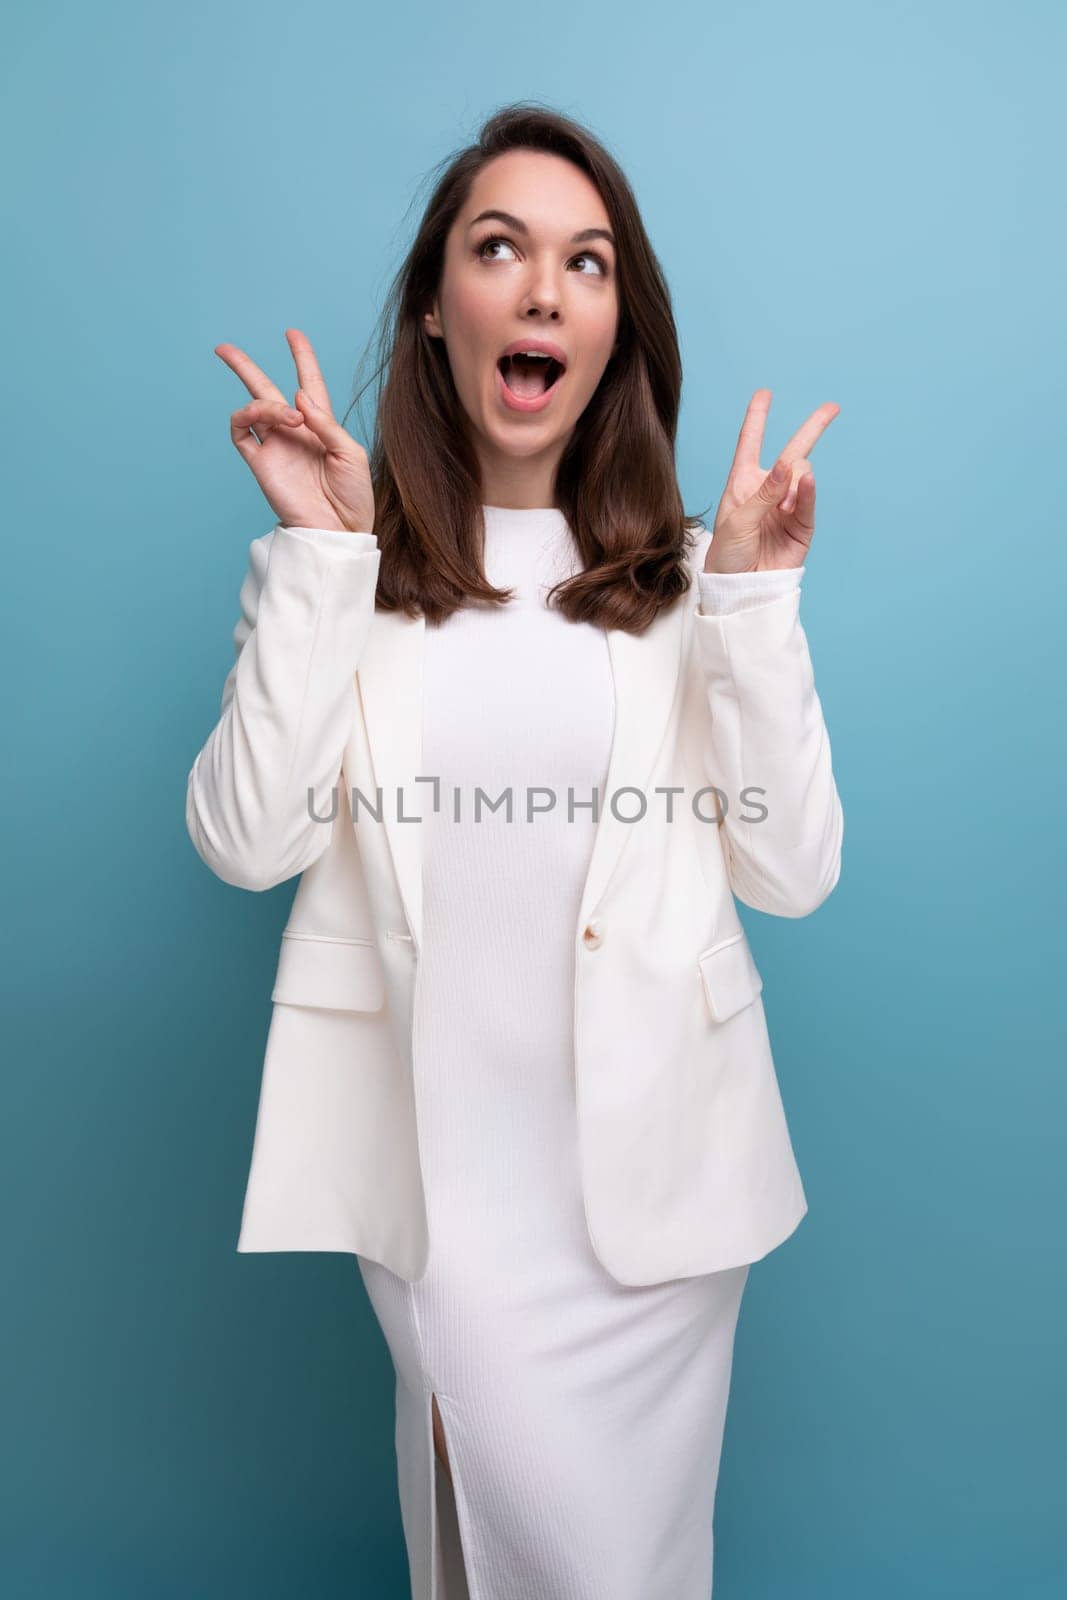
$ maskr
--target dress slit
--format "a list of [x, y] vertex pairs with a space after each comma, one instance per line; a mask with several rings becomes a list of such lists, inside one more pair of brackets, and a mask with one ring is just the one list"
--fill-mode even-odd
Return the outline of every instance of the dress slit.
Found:
[[470, 1539], [470, 1519], [457, 1467], [453, 1442], [445, 1425], [444, 1413], [438, 1396], [438, 1410], [449, 1463], [449, 1472], [445, 1469], [436, 1453], [433, 1425], [433, 1406], [435, 1395], [431, 1389], [427, 1398], [427, 1427], [431, 1457], [431, 1513], [433, 1528], [433, 1550], [431, 1574], [431, 1600], [478, 1600], [479, 1591], [472, 1590], [468, 1575], [468, 1559], [463, 1540], [465, 1529], [468, 1543]]

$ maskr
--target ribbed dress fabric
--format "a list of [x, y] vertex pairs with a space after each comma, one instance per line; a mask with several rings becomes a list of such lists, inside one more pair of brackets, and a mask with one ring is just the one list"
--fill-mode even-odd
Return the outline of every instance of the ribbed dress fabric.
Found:
[[[363, 1256], [359, 1268], [395, 1366], [397, 1478], [414, 1600], [703, 1600], [712, 1595], [713, 1514], [737, 1320], [749, 1266], [645, 1287], [620, 1286], [599, 1263], [589, 1241], [581, 1198], [573, 1055], [574, 950], [579, 904], [595, 833], [589, 807], [567, 816], [568, 789], [579, 802], [604, 786], [613, 730], [613, 684], [604, 630], [567, 621], [545, 603], [550, 584], [578, 569], [575, 545], [562, 512], [485, 507], [486, 571], [491, 582], [516, 591], [504, 608], [467, 607], [425, 633], [422, 772], [441, 779], [440, 809], [424, 818], [423, 937], [414, 1024], [414, 1056], [430, 1243], [428, 1271], [413, 1285]], [[757, 604], [799, 579], [801, 570], [722, 581], [700, 576], [703, 609]], [[446, 1435], [452, 1488], [434, 1455], [430, 1401], [435, 1393]], [[527, 788], [552, 792], [556, 806], [526, 817]], [[510, 788], [514, 811], [474, 809], [478, 789], [492, 803]]]

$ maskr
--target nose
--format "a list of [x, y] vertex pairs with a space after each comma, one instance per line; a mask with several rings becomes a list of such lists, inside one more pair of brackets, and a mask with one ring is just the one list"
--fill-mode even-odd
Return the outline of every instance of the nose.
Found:
[[560, 314], [560, 292], [550, 266], [546, 265], [529, 284], [523, 302], [522, 315], [527, 318], [548, 317], [557, 321]]
[[555, 300], [551, 300], [538, 296], [528, 296], [523, 309], [523, 316], [528, 319], [546, 316], [552, 320], [558, 320], [560, 315], [559, 307]]

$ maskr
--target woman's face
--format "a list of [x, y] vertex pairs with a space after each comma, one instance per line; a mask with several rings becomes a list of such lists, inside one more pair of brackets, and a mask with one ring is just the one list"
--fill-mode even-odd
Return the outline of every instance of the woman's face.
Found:
[[[431, 311], [424, 316], [427, 333], [444, 340], [455, 386], [469, 422], [482, 470], [482, 494], [486, 504], [554, 505], [555, 469], [575, 425], [598, 386], [614, 346], [618, 322], [616, 260], [606, 208], [593, 182], [567, 159], [539, 151], [517, 150], [495, 158], [480, 172], [448, 235], [441, 283]], [[549, 343], [563, 365], [501, 360], [508, 349], [535, 349], [538, 341]]]

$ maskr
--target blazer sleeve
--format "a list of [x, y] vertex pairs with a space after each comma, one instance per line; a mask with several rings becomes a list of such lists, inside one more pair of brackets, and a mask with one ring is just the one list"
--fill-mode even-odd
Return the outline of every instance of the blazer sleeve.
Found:
[[187, 781], [186, 824], [200, 859], [224, 882], [249, 890], [264, 891], [304, 871], [330, 844], [334, 821], [315, 821], [335, 811], [334, 794], [356, 710], [354, 676], [372, 620], [381, 554], [374, 534], [277, 526], [250, 545], [248, 569], [239, 594], [240, 615], [233, 633], [235, 659], [223, 686], [220, 718], [194, 762]]
[[721, 614], [762, 604], [799, 585], [806, 569], [803, 565], [799, 568], [762, 571], [749, 573], [707, 573], [700, 570], [698, 577], [700, 609], [705, 614]]
[[799, 571], [780, 586], [764, 583], [765, 599], [754, 588], [732, 605], [726, 585], [710, 610], [713, 586], [701, 582], [693, 621], [696, 649], [710, 716], [708, 727], [710, 780], [724, 791], [719, 802], [726, 814], [720, 830], [732, 890], [738, 899], [758, 911], [786, 917], [808, 916], [826, 900], [840, 878], [844, 817], [832, 768], [832, 753], [800, 611]]

